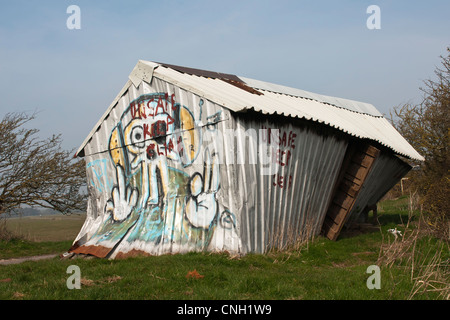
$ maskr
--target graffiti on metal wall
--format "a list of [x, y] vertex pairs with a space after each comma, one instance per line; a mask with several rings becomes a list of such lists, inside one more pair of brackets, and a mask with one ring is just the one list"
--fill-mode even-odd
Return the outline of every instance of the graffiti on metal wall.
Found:
[[87, 163], [86, 168], [88, 170], [92, 170], [93, 175], [89, 175], [93, 177], [89, 181], [90, 185], [98, 189], [99, 192], [107, 191], [111, 191], [113, 186], [113, 182], [112, 178], [108, 176], [107, 171], [107, 165], [108, 159], [98, 159]]
[[[275, 146], [269, 150], [272, 150], [271, 158], [273, 159], [273, 163], [277, 164], [280, 168], [284, 167], [288, 167], [291, 161], [293, 149], [295, 149], [295, 141], [297, 134], [291, 130], [290, 131], [277, 129], [267, 128], [263, 125], [261, 132], [263, 132], [261, 138], [262, 142], [266, 143], [270, 146]], [[292, 187], [293, 179], [292, 175], [288, 173], [281, 174], [275, 172], [272, 176], [272, 186], [280, 188], [288, 189]]]
[[[107, 191], [109, 195], [105, 208], [106, 218], [91, 240], [98, 245], [105, 241], [112, 243], [122, 241], [121, 245], [143, 244], [146, 248], [163, 244], [182, 247], [184, 245], [201, 249], [206, 248], [211, 241], [215, 231], [219, 228], [236, 234], [236, 217], [218, 202], [217, 193], [220, 188], [220, 178], [218, 154], [208, 146], [202, 146], [202, 129], [214, 132], [216, 123], [221, 116], [220, 112], [205, 116], [206, 122], [203, 126], [200, 122], [203, 100], [196, 106], [196, 112], [187, 107], [176, 102], [174, 94], [160, 93], [143, 95], [132, 101], [111, 133], [109, 143], [110, 160], [114, 165], [113, 182], [106, 176], [104, 163], [97, 160], [88, 164], [97, 180], [91, 182], [100, 191]], [[192, 163], [197, 159], [204, 164], [199, 166]]]

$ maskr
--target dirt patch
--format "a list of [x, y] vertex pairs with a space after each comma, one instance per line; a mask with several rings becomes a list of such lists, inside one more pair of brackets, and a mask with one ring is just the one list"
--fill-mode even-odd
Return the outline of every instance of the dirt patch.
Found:
[[45, 255], [33, 256], [17, 258], [10, 259], [6, 259], [0, 260], [0, 265], [5, 265], [18, 264], [27, 261], [37, 261], [47, 259], [51, 259], [59, 255], [57, 254], [49, 254]]

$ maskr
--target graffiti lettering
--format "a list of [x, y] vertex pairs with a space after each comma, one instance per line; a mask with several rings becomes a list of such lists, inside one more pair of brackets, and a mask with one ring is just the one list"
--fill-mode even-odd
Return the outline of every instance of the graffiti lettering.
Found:
[[262, 126], [262, 130], [267, 134], [262, 135], [262, 140], [263, 142], [267, 142], [269, 144], [275, 144], [281, 147], [295, 149], [295, 139], [298, 135], [296, 133], [291, 131], [287, 132], [288, 131], [282, 131], [279, 129], [266, 128], [265, 126]]
[[285, 176], [277, 174], [274, 174], [272, 177], [272, 185], [281, 188], [289, 189], [292, 185], [292, 175], [287, 176], [287, 175]]
[[274, 159], [274, 163], [276, 163], [282, 166], [287, 166], [291, 157], [291, 153], [289, 150], [285, 151], [278, 148], [279, 149], [273, 149], [273, 155], [272, 159]]
[[[139, 118], [143, 119], [147, 119], [147, 117], [154, 117], [159, 114], [164, 113], [169, 113], [173, 111], [176, 111], [177, 107], [175, 100], [175, 95], [173, 94], [169, 97], [168, 93], [163, 93], [165, 94], [160, 94], [151, 96], [148, 100], [144, 100], [138, 99], [134, 101], [130, 104], [130, 112], [133, 119]], [[170, 121], [175, 121], [172, 117]]]
[[163, 113], [167, 111], [165, 110], [164, 107], [161, 97], [158, 100], [158, 101], [155, 112], [154, 113], [154, 114]]
[[167, 134], [167, 127], [175, 122], [173, 118], [171, 116], [167, 115], [165, 120], [158, 120], [154, 123], [144, 123], [143, 126], [144, 136], [144, 140], [166, 136]]
[[[270, 148], [272, 155], [271, 153], [272, 164], [280, 167], [285, 167], [289, 166], [292, 155], [292, 150], [296, 148], [295, 141], [297, 134], [291, 130], [289, 131], [277, 129], [263, 127], [259, 130], [264, 132], [261, 137], [262, 142], [264, 142], [270, 145], [277, 146], [274, 148]], [[292, 185], [292, 176], [285, 172], [283, 175], [276, 173], [272, 174], [272, 186], [277, 187], [284, 189], [289, 189]]]

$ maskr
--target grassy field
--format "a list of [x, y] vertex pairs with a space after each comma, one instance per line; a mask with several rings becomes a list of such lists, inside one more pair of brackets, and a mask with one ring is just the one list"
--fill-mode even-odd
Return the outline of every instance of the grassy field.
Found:
[[[449, 256], [448, 244], [435, 238], [427, 232], [419, 232], [417, 214], [411, 223], [408, 197], [397, 200], [385, 201], [379, 204], [379, 225], [375, 228], [348, 230], [335, 242], [319, 237], [286, 250], [270, 252], [264, 255], [252, 254], [237, 258], [226, 254], [196, 253], [130, 258], [122, 260], [80, 259], [61, 260], [57, 258], [43, 261], [27, 262], [15, 265], [0, 265], [0, 300], [35, 299], [53, 300], [108, 299], [129, 300], [143, 299], [194, 300], [200, 299], [215, 300], [355, 300], [395, 300], [418, 299], [434, 300], [450, 298], [449, 277]], [[64, 219], [47, 221], [48, 228], [32, 228], [33, 222], [40, 224], [43, 219], [31, 219], [17, 227], [31, 238], [39, 241], [20, 240], [0, 241], [0, 259], [25, 255], [65, 252], [70, 246], [72, 241], [41, 241], [58, 229], [58, 223], [68, 228], [60, 235], [65, 236], [73, 231], [76, 236], [83, 221], [68, 220], [63, 223]], [[66, 269], [71, 265], [79, 266], [81, 274], [81, 290], [68, 290], [66, 282], [69, 276]], [[369, 289], [366, 284], [371, 274], [366, 271], [370, 265], [379, 265], [381, 289]], [[395, 227], [403, 232], [403, 237], [396, 239], [387, 230]]]
[[7, 219], [6, 222], [7, 228], [16, 235], [20, 236], [28, 240], [35, 242], [62, 241], [73, 241], [83, 225], [86, 215], [77, 214], [67, 215], [59, 215], [37, 216], [20, 217]]

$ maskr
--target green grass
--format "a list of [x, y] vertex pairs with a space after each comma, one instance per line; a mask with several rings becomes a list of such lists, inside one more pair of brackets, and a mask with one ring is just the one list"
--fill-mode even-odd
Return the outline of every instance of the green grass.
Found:
[[[350, 259], [342, 263], [318, 254], [315, 249], [310, 252], [295, 256], [286, 254], [256, 255], [248, 255], [238, 260], [233, 260], [224, 254], [191, 253], [182, 255], [169, 255], [157, 257], [141, 257], [122, 260], [65, 260], [53, 259], [49, 261], [27, 262], [12, 266], [0, 266], [0, 279], [12, 279], [7, 282], [0, 282], [0, 299], [110, 299], [217, 299], [222, 300], [245, 299], [272, 299], [403, 299], [410, 291], [409, 278], [398, 269], [382, 271], [382, 288], [378, 290], [369, 290], [366, 285], [367, 277], [366, 270], [367, 266], [376, 262], [376, 254], [366, 254], [359, 256], [347, 255]], [[82, 290], [67, 290], [66, 281], [69, 276], [66, 272], [68, 266], [73, 264], [80, 267], [82, 280]], [[187, 278], [187, 273], [195, 269], [203, 278]], [[345, 260], [343, 256], [338, 261]]]
[[[0, 241], [0, 259], [7, 259], [32, 256], [36, 255], [55, 254], [66, 252], [70, 247], [73, 241], [58, 241], [36, 242], [31, 242], [31, 241], [19, 238], [8, 241]], [[1, 276], [1, 270], [0, 273]]]
[[[408, 199], [402, 198], [396, 201], [384, 202], [380, 205], [379, 216], [381, 228], [364, 232], [343, 234], [336, 242], [319, 237], [302, 246], [300, 250], [286, 250], [282, 252], [271, 252], [264, 255], [250, 254], [236, 259], [226, 254], [196, 253], [130, 258], [121, 260], [87, 259], [61, 260], [57, 258], [44, 261], [26, 262], [16, 265], [0, 265], [0, 299], [38, 299], [51, 300], [108, 299], [131, 300], [141, 299], [194, 300], [200, 299], [215, 300], [299, 300], [346, 299], [367, 300], [405, 300], [418, 285], [412, 278], [420, 276], [420, 266], [416, 266], [413, 274], [406, 254], [391, 265], [381, 265], [381, 289], [368, 290], [366, 282], [370, 274], [366, 273], [367, 267], [378, 263], [382, 248], [394, 244], [393, 236], [387, 233], [388, 228], [396, 227], [403, 230], [409, 213], [404, 206]], [[60, 250], [64, 252], [70, 246], [70, 242], [55, 242], [54, 246], [47, 242], [0, 242], [1, 257], [35, 254], [50, 253]], [[448, 247], [430, 236], [425, 236], [416, 241], [415, 257], [417, 261], [430, 261], [433, 255], [425, 253], [441, 248], [440, 262], [449, 260]], [[69, 276], [66, 271], [71, 264], [81, 268], [81, 290], [69, 290], [65, 284]], [[442, 299], [441, 291], [425, 291], [413, 295], [412, 299]], [[186, 276], [195, 269], [203, 277], [191, 278]]]

